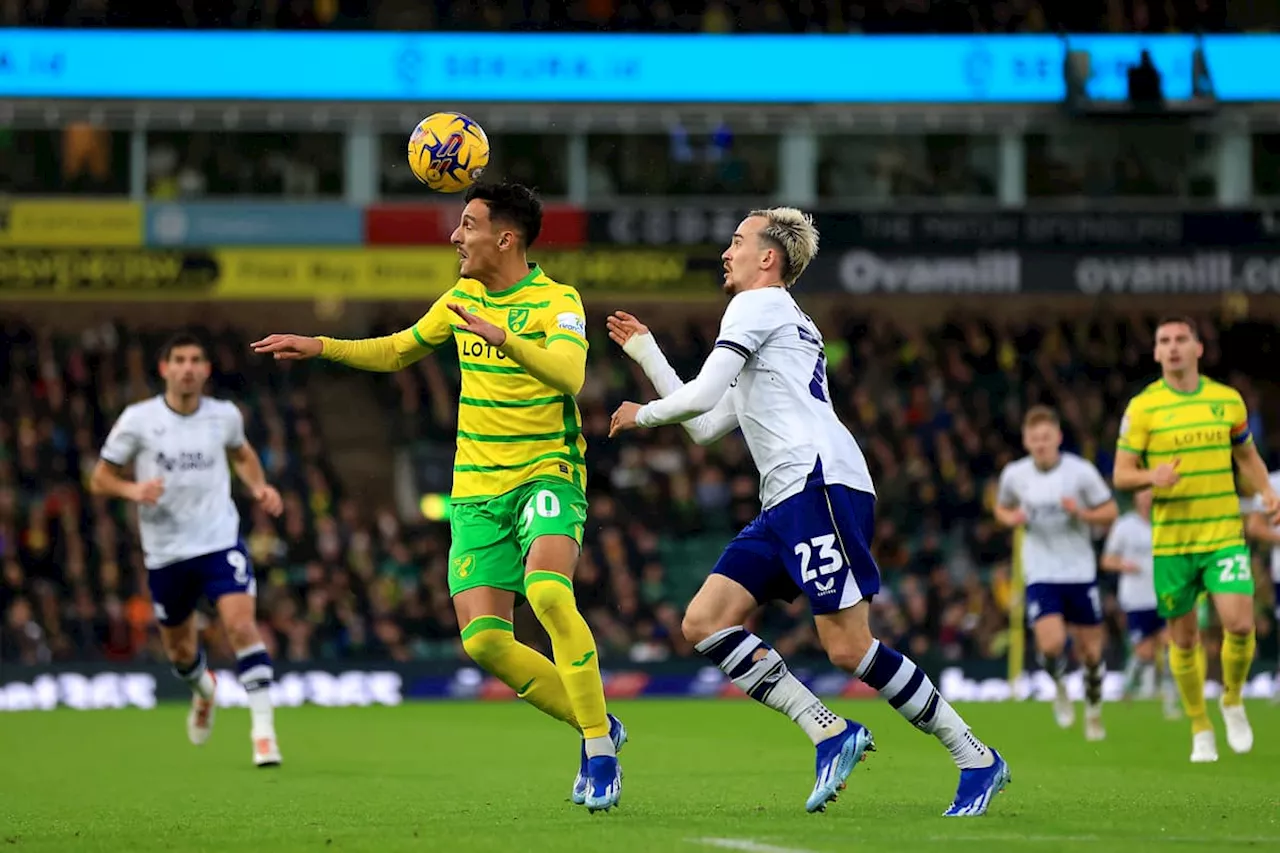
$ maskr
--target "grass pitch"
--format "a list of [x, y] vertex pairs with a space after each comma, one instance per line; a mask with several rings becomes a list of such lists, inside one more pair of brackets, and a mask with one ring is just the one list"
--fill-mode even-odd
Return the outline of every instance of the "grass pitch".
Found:
[[1107, 706], [1108, 740], [1087, 745], [1079, 732], [1057, 730], [1046, 704], [973, 705], [961, 708], [978, 734], [997, 746], [1012, 764], [1013, 783], [982, 819], [943, 819], [958, 777], [945, 751], [932, 738], [915, 731], [882, 702], [838, 702], [838, 709], [870, 726], [880, 747], [852, 775], [849, 788], [825, 814], [807, 815], [802, 807], [813, 782], [813, 750], [797, 729], [779, 715], [748, 702], [647, 700], [611, 705], [630, 728], [622, 806], [611, 813], [593, 815], [567, 801], [579, 749], [573, 734], [517, 703], [446, 703], [358, 709], [298, 708], [277, 712], [285, 766], [263, 771], [251, 766], [247, 711], [221, 708], [213, 739], [202, 749], [186, 744], [182, 706], [153, 710], [0, 714], [0, 853], [189, 851], [275, 853], [558, 851], [816, 853], [942, 849], [949, 851], [1219, 851], [1280, 849], [1280, 707], [1250, 702], [1257, 746], [1247, 757], [1231, 754], [1219, 727], [1220, 760], [1215, 766], [1189, 764], [1190, 736], [1185, 722], [1164, 722], [1155, 703]]

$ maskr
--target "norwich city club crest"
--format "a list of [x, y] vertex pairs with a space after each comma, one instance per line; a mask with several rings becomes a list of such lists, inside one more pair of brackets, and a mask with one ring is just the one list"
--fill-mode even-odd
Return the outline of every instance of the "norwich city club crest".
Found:
[[514, 333], [520, 333], [527, 324], [529, 317], [529, 310], [525, 308], [513, 308], [509, 310], [507, 325], [510, 331]]
[[474, 568], [475, 560], [474, 555], [468, 554], [453, 559], [451, 569], [454, 575], [460, 579], [464, 579], [470, 575]]
[[1215, 404], [1211, 404], [1210, 409], [1212, 414], [1215, 419], [1221, 420], [1224, 415], [1224, 405], [1219, 403]]

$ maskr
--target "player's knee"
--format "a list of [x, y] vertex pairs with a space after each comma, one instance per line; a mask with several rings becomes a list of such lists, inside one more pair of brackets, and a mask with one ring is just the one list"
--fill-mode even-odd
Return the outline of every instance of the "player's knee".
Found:
[[825, 649], [832, 665], [846, 672], [856, 672], [869, 651], [874, 640], [870, 632], [851, 632], [834, 640], [825, 638]]
[[575, 597], [571, 585], [563, 579], [542, 579], [529, 584], [526, 591], [526, 596], [531, 608], [538, 619], [548, 630], [564, 625], [566, 620], [573, 618], [577, 614]]
[[500, 658], [507, 646], [514, 642], [514, 637], [510, 632], [497, 630], [484, 630], [463, 638], [462, 643], [465, 653], [478, 665], [487, 670], [491, 669], [493, 662]]
[[689, 609], [682, 618], [681, 627], [682, 634], [687, 642], [696, 645], [719, 631], [731, 626], [718, 623], [723, 620], [714, 619], [714, 614], [703, 610]]
[[189, 636], [170, 637], [164, 643], [170, 661], [180, 665], [194, 662], [198, 654], [198, 644], [195, 636]]
[[262, 643], [256, 622], [251, 618], [229, 621], [225, 626], [228, 640], [233, 649], [240, 650]]
[[1246, 613], [1228, 614], [1221, 617], [1222, 628], [1225, 633], [1239, 635], [1246, 635], [1254, 631], [1255, 625], [1252, 612]]

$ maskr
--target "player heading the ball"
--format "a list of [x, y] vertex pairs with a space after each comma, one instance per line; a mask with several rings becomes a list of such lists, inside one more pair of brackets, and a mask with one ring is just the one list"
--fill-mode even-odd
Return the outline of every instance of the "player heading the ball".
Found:
[[730, 297], [715, 344], [696, 379], [682, 384], [643, 324], [622, 311], [607, 320], [612, 339], [640, 364], [663, 398], [643, 406], [627, 401], [614, 413], [610, 435], [631, 429], [679, 423], [700, 443], [710, 443], [740, 427], [760, 474], [762, 511], [729, 545], [686, 611], [682, 629], [687, 639], [753, 699], [790, 717], [816, 745], [816, 780], [805, 809], [823, 811], [874, 741], [863, 725], [836, 715], [790, 672], [778, 652], [743, 625], [758, 607], [770, 601], [808, 597], [821, 643], [834, 664], [874, 687], [910, 724], [937, 737], [951, 753], [962, 774], [949, 816], [985, 814], [990, 800], [1010, 779], [1007, 763], [979, 740], [913, 661], [874, 638], [869, 625], [869, 601], [880, 589], [879, 571], [870, 551], [874, 525], [875, 490], [861, 449], [834, 412], [828, 389], [823, 339], [816, 323], [799, 308], [789, 290], [817, 254], [819, 236], [810, 216], [786, 207], [753, 211], [739, 226], [723, 256], [725, 293]]
[[[479, 664], [540, 710], [580, 731], [583, 737], [571, 799], [595, 812], [617, 804], [622, 784], [616, 753], [626, 739], [625, 727], [607, 712], [596, 646], [589, 628], [576, 606], [572, 581], [586, 523], [584, 440], [575, 396], [584, 384], [587, 349], [585, 314], [577, 290], [553, 280], [525, 257], [541, 229], [542, 205], [531, 190], [516, 183], [471, 186], [459, 224], [451, 239], [460, 259], [460, 280], [412, 326], [389, 336], [359, 340], [274, 334], [253, 344], [254, 351], [287, 360], [320, 357], [367, 371], [398, 371], [452, 341], [457, 349], [462, 376], [453, 485], [449, 585], [465, 651]], [[516, 596], [526, 598], [551, 639], [555, 663], [514, 639], [512, 621]]]

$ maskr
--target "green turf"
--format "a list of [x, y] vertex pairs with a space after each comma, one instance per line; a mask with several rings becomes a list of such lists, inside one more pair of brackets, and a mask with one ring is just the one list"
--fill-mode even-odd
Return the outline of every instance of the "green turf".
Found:
[[245, 710], [223, 709], [212, 742], [199, 750], [186, 744], [182, 709], [0, 714], [0, 852], [185, 851], [284, 853], [291, 851], [503, 851], [707, 853], [719, 849], [699, 839], [754, 843], [739, 850], [914, 852], [930, 844], [949, 851], [1099, 851], [1280, 849], [1280, 709], [1258, 702], [1250, 704], [1258, 745], [1247, 757], [1230, 754], [1220, 733], [1220, 763], [1191, 766], [1187, 725], [1164, 722], [1154, 703], [1107, 707], [1108, 741], [1096, 745], [1055, 727], [1047, 704], [976, 705], [962, 709], [977, 732], [1001, 749], [1012, 763], [1014, 782], [983, 819], [942, 819], [957, 777], [945, 751], [878, 702], [844, 702], [839, 707], [872, 727], [880, 749], [855, 771], [848, 791], [823, 815], [806, 815], [802, 805], [812, 785], [812, 750], [798, 730], [778, 715], [750, 703], [691, 701], [613, 703], [631, 729], [622, 806], [610, 814], [590, 815], [567, 798], [578, 755], [572, 734], [518, 704], [418, 704], [389, 709], [282, 709], [277, 716], [286, 765], [273, 771], [252, 768]]

